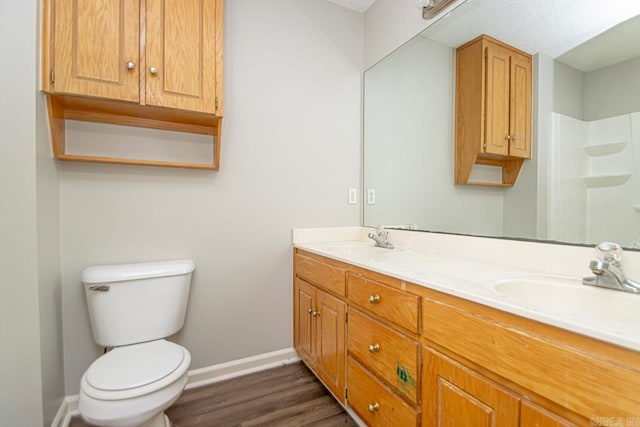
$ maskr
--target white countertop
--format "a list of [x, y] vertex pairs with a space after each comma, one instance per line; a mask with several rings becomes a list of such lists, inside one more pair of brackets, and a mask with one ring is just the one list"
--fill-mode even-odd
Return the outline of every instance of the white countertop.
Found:
[[351, 241], [297, 241], [295, 247], [320, 255], [413, 283], [425, 287], [581, 334], [635, 350], [640, 352], [640, 295], [586, 286], [581, 284], [582, 277], [553, 274], [543, 271], [505, 265], [462, 257], [441, 255], [430, 252], [405, 248], [388, 249], [376, 248], [370, 240], [356, 240], [358, 233], [351, 232]]

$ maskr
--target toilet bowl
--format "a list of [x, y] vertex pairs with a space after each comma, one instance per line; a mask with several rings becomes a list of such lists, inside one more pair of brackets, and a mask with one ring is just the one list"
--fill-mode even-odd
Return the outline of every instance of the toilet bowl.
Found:
[[84, 270], [82, 276], [94, 338], [99, 345], [112, 349], [101, 356], [92, 363], [82, 377], [78, 407], [80, 414], [87, 422], [99, 426], [128, 427], [170, 427], [171, 422], [164, 412], [181, 394], [187, 382], [191, 356], [186, 348], [164, 339], [180, 330], [184, 322], [192, 273], [195, 265], [189, 260], [91, 267]]
[[116, 348], [95, 360], [82, 377], [79, 404], [79, 410], [85, 420], [93, 424], [103, 426], [134, 427], [138, 426], [153, 427], [163, 427], [171, 425], [164, 412], [181, 394], [187, 382], [187, 371], [191, 360], [190, 353], [182, 346], [163, 340]]

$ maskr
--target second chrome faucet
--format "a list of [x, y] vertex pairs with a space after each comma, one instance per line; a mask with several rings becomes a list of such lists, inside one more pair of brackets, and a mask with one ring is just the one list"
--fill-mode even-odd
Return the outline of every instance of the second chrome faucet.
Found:
[[368, 233], [368, 237], [372, 239], [376, 242], [375, 246], [388, 249], [393, 249], [394, 245], [388, 241], [388, 231], [385, 230], [382, 225], [378, 225], [375, 229], [373, 233]]
[[634, 293], [640, 293], [640, 283], [626, 277], [622, 270], [621, 264], [622, 258], [622, 250], [619, 245], [611, 242], [603, 242], [596, 246], [597, 260], [592, 260], [589, 265], [595, 276], [583, 278], [583, 284], [593, 286], [600, 287]]

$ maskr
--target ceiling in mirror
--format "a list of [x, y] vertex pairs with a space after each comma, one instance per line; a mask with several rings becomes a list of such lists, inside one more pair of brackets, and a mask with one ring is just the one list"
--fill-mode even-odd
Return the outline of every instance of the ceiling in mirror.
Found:
[[365, 12], [376, 0], [326, 0], [328, 1], [358, 12]]
[[[421, 230], [587, 244], [608, 240], [616, 241], [627, 247], [640, 247], [640, 47], [640, 0], [618, 0], [606, 2], [590, 0], [468, 0], [459, 7], [398, 49], [365, 73], [364, 98], [364, 224], [416, 228]], [[453, 185], [455, 106], [456, 48], [481, 34], [487, 34], [534, 56], [533, 89], [533, 158], [526, 161], [515, 186], [510, 189]]]
[[640, 15], [626, 21], [595, 37], [565, 53], [556, 59], [574, 68], [584, 72], [589, 72], [626, 61], [640, 56]]
[[606, 30], [640, 13], [640, 2], [633, 0], [620, 0], [605, 2], [598, 0], [468, 0], [448, 16], [440, 20], [425, 30], [422, 35], [446, 46], [455, 48], [480, 35], [485, 33], [531, 54], [542, 52], [548, 56], [554, 58], [583, 43]]

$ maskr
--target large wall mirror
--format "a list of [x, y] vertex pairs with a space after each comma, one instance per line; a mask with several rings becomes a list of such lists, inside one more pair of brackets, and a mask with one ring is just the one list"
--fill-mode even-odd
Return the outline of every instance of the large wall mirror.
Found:
[[[606, 2], [591, 0], [468, 0], [365, 72], [364, 97], [364, 224], [484, 236], [520, 238], [592, 245], [608, 239], [629, 248], [640, 248], [640, 0], [613, 0]], [[533, 55], [532, 160], [526, 160], [514, 187], [454, 186], [455, 48], [482, 34], [486, 34]], [[490, 176], [495, 168], [480, 168], [473, 173]]]

